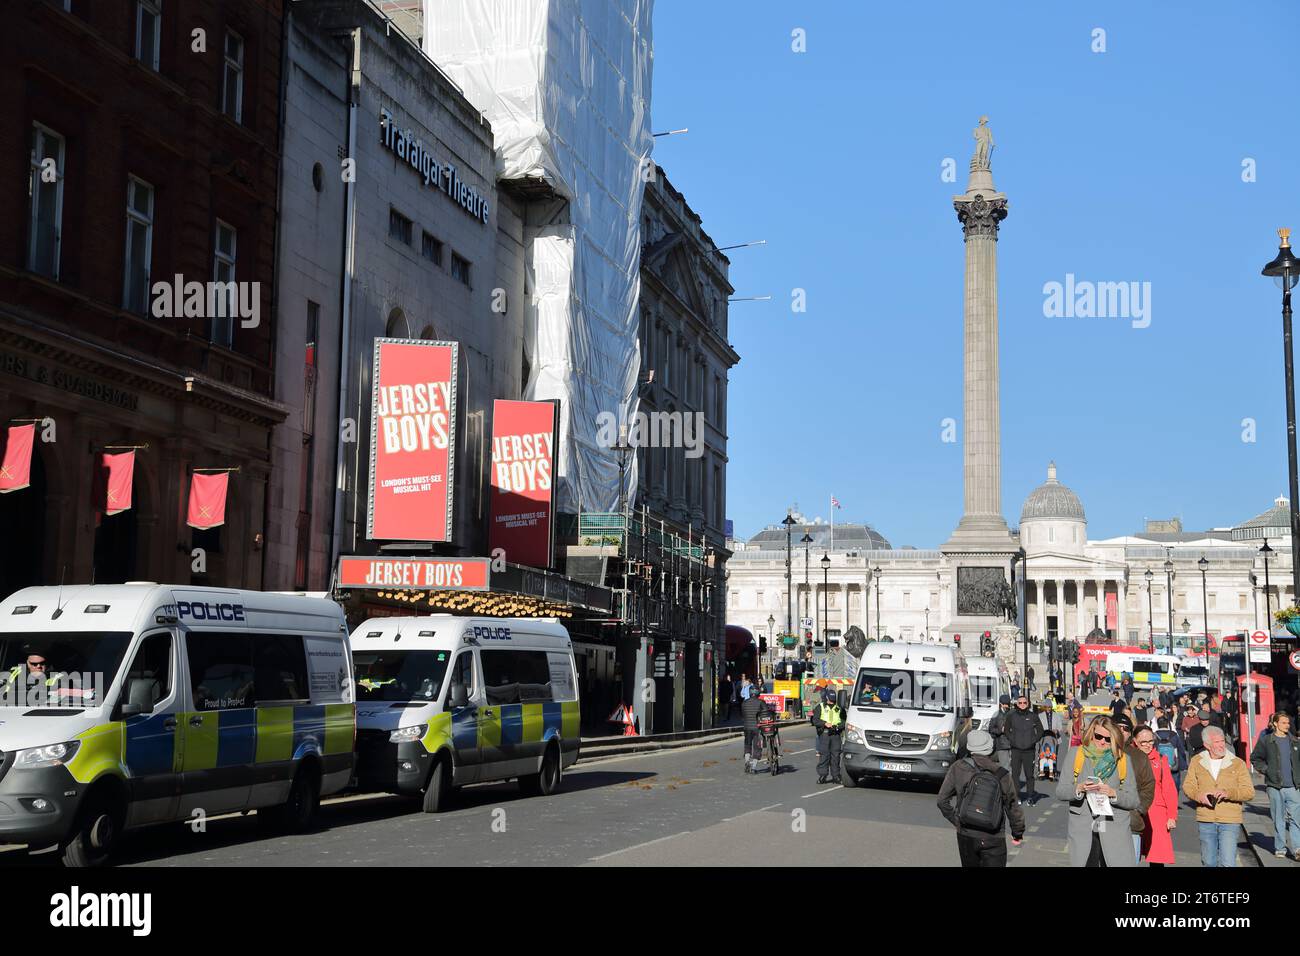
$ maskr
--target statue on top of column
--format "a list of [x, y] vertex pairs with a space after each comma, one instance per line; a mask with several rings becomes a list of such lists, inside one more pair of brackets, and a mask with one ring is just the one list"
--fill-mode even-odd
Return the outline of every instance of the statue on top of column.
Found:
[[979, 124], [973, 132], [973, 136], [976, 141], [976, 147], [970, 163], [971, 170], [982, 169], [991, 170], [990, 159], [994, 144], [987, 116], [982, 116], [979, 120]]

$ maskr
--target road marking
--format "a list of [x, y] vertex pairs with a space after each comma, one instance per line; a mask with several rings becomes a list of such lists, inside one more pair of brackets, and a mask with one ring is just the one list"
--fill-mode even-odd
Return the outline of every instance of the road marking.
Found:
[[787, 754], [785, 754], [789, 756], [798, 755], [804, 753], [812, 752], [816, 748], [807, 748], [806, 749], [795, 751]]
[[617, 855], [653, 845], [682, 836], [687, 835], [694, 831], [682, 831], [682, 832], [644, 842], [633, 846], [603, 854], [595, 857], [589, 858], [589, 862], [593, 862], [601, 860]]
[[818, 796], [844, 788], [842, 784], [840, 785], [836, 785], [827, 789], [821, 790], [808, 794], [801, 795], [801, 800]]
[[1029, 833], [1036, 833], [1040, 828], [1037, 824], [1027, 829]]

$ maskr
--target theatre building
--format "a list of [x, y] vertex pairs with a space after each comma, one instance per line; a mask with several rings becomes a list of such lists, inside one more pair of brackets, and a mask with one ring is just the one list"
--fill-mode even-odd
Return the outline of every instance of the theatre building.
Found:
[[273, 294], [278, 146], [281, 3], [277, 0], [93, 2], [89, 0], [26, 0], [10, 5], [0, 43], [0, 223], [0, 542], [0, 594], [31, 584], [115, 582], [133, 579], [260, 587], [264, 517], [272, 431], [287, 415], [272, 392]]

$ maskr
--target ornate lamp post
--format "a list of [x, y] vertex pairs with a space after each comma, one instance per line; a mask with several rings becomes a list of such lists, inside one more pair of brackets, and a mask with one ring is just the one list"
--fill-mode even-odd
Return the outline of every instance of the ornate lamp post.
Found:
[[829, 651], [828, 630], [829, 602], [829, 592], [828, 577], [830, 564], [832, 563], [827, 552], [821, 560], [824, 573], [822, 632], [823, 632], [823, 648]]
[[791, 598], [792, 566], [791, 562], [792, 534], [792, 526], [797, 523], [789, 511], [782, 523], [786, 527], [787, 535], [787, 555], [785, 565], [787, 582], [786, 597], [787, 619], [787, 633], [792, 632], [792, 605]]
[[[1293, 594], [1300, 595], [1300, 561], [1296, 560], [1295, 550], [1299, 539], [1296, 508], [1298, 492], [1295, 393], [1292, 342], [1292, 321], [1291, 292], [1300, 280], [1300, 261], [1292, 253], [1289, 242], [1290, 229], [1279, 229], [1280, 246], [1277, 256], [1262, 269], [1262, 275], [1273, 277], [1282, 290], [1282, 314], [1286, 399], [1290, 502], [1289, 512], [1293, 557], [1292, 564]], [[1272, 622], [1270, 617], [1268, 633], [1272, 634]]]
[[[870, 642], [871, 624], [871, 613], [870, 609], [871, 593], [871, 588], [873, 576], [873, 571], [868, 565], [866, 572], [865, 600], [864, 621], [868, 635], [868, 639]], [[877, 629], [877, 637], [879, 637], [878, 628]]]
[[1144, 575], [1146, 581], [1148, 594], [1148, 624], [1149, 644], [1152, 652], [1154, 652], [1153, 612], [1152, 599], [1152, 587], [1153, 573], [1149, 567]]
[[1167, 557], [1164, 567], [1166, 573], [1167, 581], [1168, 616], [1168, 654], [1173, 655], [1174, 651], [1174, 647], [1173, 643], [1174, 639], [1173, 634], [1174, 625], [1173, 620], [1172, 597], [1172, 582], [1174, 575], [1174, 565], [1171, 558]]
[[876, 588], [877, 607], [876, 612], [876, 629], [878, 638], [883, 636], [881, 632], [880, 623], [880, 582], [882, 573], [881, 569], [878, 565], [874, 570], [874, 576]]
[[810, 617], [808, 602], [810, 598], [809, 563], [809, 551], [810, 545], [814, 540], [810, 534], [806, 533], [801, 540], [805, 547], [805, 599], [803, 607], [803, 617]]
[[774, 616], [769, 615], [768, 622], [769, 632], [768, 643], [768, 652], [769, 662], [774, 656], [774, 630], [775, 620]]
[[1202, 575], [1204, 624], [1205, 632], [1205, 644], [1204, 644], [1208, 658], [1209, 635], [1208, 618], [1208, 601], [1207, 592], [1206, 575], [1209, 564], [1208, 560], [1202, 555], [1198, 562], [1198, 567]]
[[1273, 625], [1271, 610], [1271, 599], [1269, 573], [1269, 556], [1275, 551], [1268, 544], [1266, 538], [1263, 545], [1259, 550], [1259, 554], [1263, 555], [1265, 576], [1265, 584], [1264, 588], [1266, 603], [1266, 613], [1265, 622], [1268, 627], [1268, 632], [1271, 636]]

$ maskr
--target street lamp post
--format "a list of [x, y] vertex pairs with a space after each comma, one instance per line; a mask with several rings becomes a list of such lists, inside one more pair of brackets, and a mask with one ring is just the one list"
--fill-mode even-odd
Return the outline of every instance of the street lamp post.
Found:
[[1273, 630], [1271, 608], [1271, 587], [1269, 577], [1269, 556], [1275, 551], [1268, 544], [1266, 538], [1263, 545], [1258, 551], [1263, 555], [1264, 562], [1265, 580], [1264, 592], [1265, 590], [1266, 608], [1265, 624], [1268, 628], [1268, 632], [1271, 636]]
[[[1293, 594], [1300, 595], [1300, 562], [1295, 559], [1296, 542], [1300, 539], [1297, 521], [1297, 501], [1299, 481], [1297, 471], [1296, 422], [1295, 393], [1292, 342], [1292, 321], [1291, 292], [1300, 280], [1300, 260], [1292, 254], [1289, 242], [1290, 229], [1279, 229], [1280, 246], [1277, 256], [1263, 268], [1261, 274], [1275, 278], [1282, 289], [1282, 310], [1287, 422], [1287, 433], [1290, 495], [1289, 514], [1293, 556], [1292, 564]], [[1268, 633], [1272, 634], [1272, 623], [1270, 618]]]
[[[868, 565], [866, 571], [865, 602], [864, 621], [866, 629], [869, 637], [871, 630], [871, 611], [870, 606], [873, 571]], [[879, 636], [877, 628], [877, 637]]]
[[792, 546], [792, 527], [796, 522], [792, 514], [788, 512], [782, 523], [785, 525], [787, 533], [787, 555], [785, 564], [787, 583], [786, 597], [787, 619], [787, 633], [792, 632], [792, 604], [791, 600], [792, 578], [791, 550]]
[[810, 608], [807, 606], [810, 599], [809, 558], [809, 551], [810, 545], [814, 540], [810, 534], [806, 533], [801, 540], [805, 547], [805, 598], [803, 612], [803, 617], [810, 617]]
[[877, 608], [876, 611], [876, 630], [878, 639], [882, 636], [880, 625], [880, 589], [881, 569], [878, 565], [874, 570], [874, 575], [876, 587]]
[[1198, 562], [1198, 567], [1202, 573], [1203, 595], [1203, 606], [1205, 637], [1205, 642], [1204, 646], [1208, 661], [1209, 643], [1208, 612], [1208, 600], [1207, 593], [1206, 574], [1209, 564], [1208, 560], [1202, 555]]
[[822, 630], [823, 632], [823, 649], [829, 651], [828, 625], [829, 609], [829, 590], [828, 577], [830, 564], [832, 563], [827, 552], [821, 560], [824, 573], [823, 604]]
[[1174, 566], [1170, 557], [1168, 556], [1164, 566], [1167, 579], [1168, 625], [1168, 653], [1172, 656], [1174, 652], [1172, 594], [1172, 581], [1174, 574]]
[[925, 628], [924, 639], [928, 644], [928, 622], [930, 610], [928, 606], [925, 609]]
[[775, 620], [774, 616], [769, 615], [768, 622], [769, 629], [768, 650], [768, 654], [769, 662], [774, 658], [774, 630]]
[[1154, 642], [1153, 621], [1152, 586], [1153, 573], [1148, 567], [1144, 575], [1146, 581], [1148, 593], [1148, 624], [1149, 642], [1152, 654], [1155, 652]]

